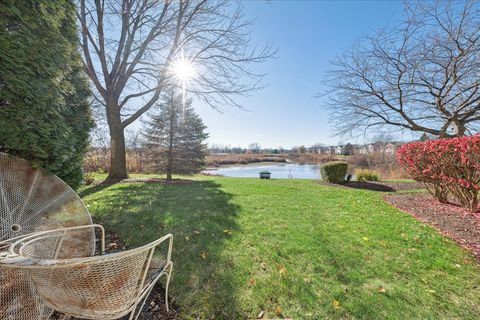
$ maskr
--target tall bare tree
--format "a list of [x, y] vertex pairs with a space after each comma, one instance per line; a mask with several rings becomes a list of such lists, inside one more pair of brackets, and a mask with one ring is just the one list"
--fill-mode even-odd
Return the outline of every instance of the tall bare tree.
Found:
[[175, 81], [174, 65], [178, 62], [193, 64], [197, 75], [190, 80], [186, 89], [196, 97], [215, 108], [220, 108], [225, 105], [238, 105], [235, 100], [235, 96], [247, 94], [262, 87], [261, 80], [263, 75], [253, 72], [250, 68], [252, 63], [261, 62], [272, 56], [274, 52], [269, 45], [259, 50], [250, 43], [251, 22], [244, 19], [241, 12], [241, 7], [238, 3], [225, 0], [217, 1], [195, 0], [162, 1], [142, 0], [79, 0], [77, 17], [81, 28], [81, 43], [84, 59], [84, 67], [96, 90], [98, 103], [104, 107], [110, 134], [111, 152], [111, 165], [107, 180], [119, 180], [127, 177], [124, 130], [153, 106], [160, 96], [165, 87]]
[[417, 131], [441, 137], [459, 136], [478, 130], [480, 117], [480, 14], [478, 2], [420, 2], [405, 2], [405, 19], [399, 26], [364, 38], [335, 61], [333, 69], [329, 71], [325, 83], [333, 122], [338, 133], [342, 135], [355, 133], [360, 130], [381, 129], [386, 125], [393, 129]]

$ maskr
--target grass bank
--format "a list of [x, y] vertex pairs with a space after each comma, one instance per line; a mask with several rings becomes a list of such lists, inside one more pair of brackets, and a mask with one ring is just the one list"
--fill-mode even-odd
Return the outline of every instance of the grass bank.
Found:
[[480, 268], [472, 256], [450, 240], [441, 236], [434, 230], [384, 202], [380, 193], [364, 190], [332, 187], [316, 184], [309, 180], [267, 180], [237, 178], [199, 177], [189, 184], [131, 183], [85, 187], [80, 193], [97, 221], [119, 234], [125, 242], [132, 245], [145, 243], [170, 232], [174, 234], [174, 274], [171, 289], [182, 318], [209, 319], [252, 319], [260, 315], [267, 318], [288, 317], [299, 319], [343, 318], [348, 319], [476, 319], [480, 311]]

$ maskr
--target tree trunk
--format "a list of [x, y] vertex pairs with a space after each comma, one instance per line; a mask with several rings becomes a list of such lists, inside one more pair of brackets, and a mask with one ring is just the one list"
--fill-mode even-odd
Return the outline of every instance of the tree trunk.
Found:
[[[466, 132], [465, 122], [464, 124], [460, 119], [454, 118], [449, 120], [444, 124], [440, 130], [439, 134], [439, 138], [447, 138], [464, 136]], [[452, 133], [450, 134], [447, 132], [449, 128], [453, 129]]]
[[[124, 134], [124, 130], [121, 123], [121, 119], [119, 114], [115, 112], [115, 108], [109, 108], [107, 110], [107, 118], [109, 127], [110, 135], [110, 167], [108, 176], [105, 182], [117, 182], [123, 179], [127, 179], [128, 177], [126, 162], [125, 139]], [[108, 112], [110, 110], [112, 112]]]
[[478, 210], [478, 192], [474, 191], [472, 197], [471, 201], [470, 202], [470, 208], [469, 208], [472, 213], [476, 213]]
[[172, 179], [173, 163], [173, 142], [174, 136], [175, 116], [173, 104], [173, 96], [172, 94], [171, 108], [170, 112], [169, 127], [170, 125], [169, 132], [169, 139], [167, 167], [167, 181], [171, 181]]
[[464, 136], [466, 131], [465, 124], [459, 120], [458, 119], [454, 119], [453, 122], [455, 129], [455, 135], [458, 136]]

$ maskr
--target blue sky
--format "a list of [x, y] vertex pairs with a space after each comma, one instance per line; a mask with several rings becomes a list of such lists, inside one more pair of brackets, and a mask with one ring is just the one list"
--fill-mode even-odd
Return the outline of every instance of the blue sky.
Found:
[[195, 107], [208, 127], [210, 137], [208, 142], [234, 146], [247, 146], [252, 142], [257, 142], [263, 147], [290, 147], [301, 144], [308, 146], [318, 142], [328, 144], [338, 144], [339, 138], [334, 136], [328, 120], [328, 112], [322, 108], [322, 100], [313, 98], [321, 89], [320, 82], [329, 68], [332, 60], [361, 36], [386, 26], [392, 26], [401, 18], [403, 4], [399, 1], [243, 1], [244, 12], [247, 19], [256, 19], [252, 38], [254, 43], [261, 45], [272, 43], [278, 50], [277, 57], [259, 66], [259, 71], [267, 73], [265, 80], [270, 86], [241, 101], [251, 111], [244, 111], [231, 107], [225, 108], [221, 114], [206, 106], [196, 102]]

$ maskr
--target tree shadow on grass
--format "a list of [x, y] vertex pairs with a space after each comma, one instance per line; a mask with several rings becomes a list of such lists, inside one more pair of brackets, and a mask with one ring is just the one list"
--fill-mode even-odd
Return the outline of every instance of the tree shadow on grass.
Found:
[[343, 184], [347, 187], [357, 189], [362, 189], [375, 191], [386, 192], [394, 192], [397, 190], [396, 189], [389, 185], [382, 183], [371, 182], [363, 181], [352, 181], [354, 182], [350, 182]]
[[106, 188], [110, 186], [109, 185], [101, 184], [92, 185], [94, 184], [87, 186], [78, 191], [79, 196], [82, 198], [86, 197], [95, 193], [101, 191]]
[[234, 264], [228, 257], [228, 242], [232, 240], [231, 236], [240, 230], [235, 220], [239, 207], [232, 203], [232, 195], [220, 190], [220, 185], [212, 181], [196, 181], [187, 184], [135, 183], [125, 183], [112, 185], [104, 192], [94, 189], [88, 189], [89, 201], [95, 204], [92, 211], [96, 222], [103, 224], [107, 230], [115, 232], [128, 246], [138, 246], [154, 240], [168, 233], [174, 234], [174, 247], [172, 259], [174, 263], [174, 270], [171, 286], [171, 295], [181, 314], [185, 312], [189, 317], [230, 319], [241, 317], [237, 305], [235, 295], [236, 290], [235, 281], [232, 271]]

